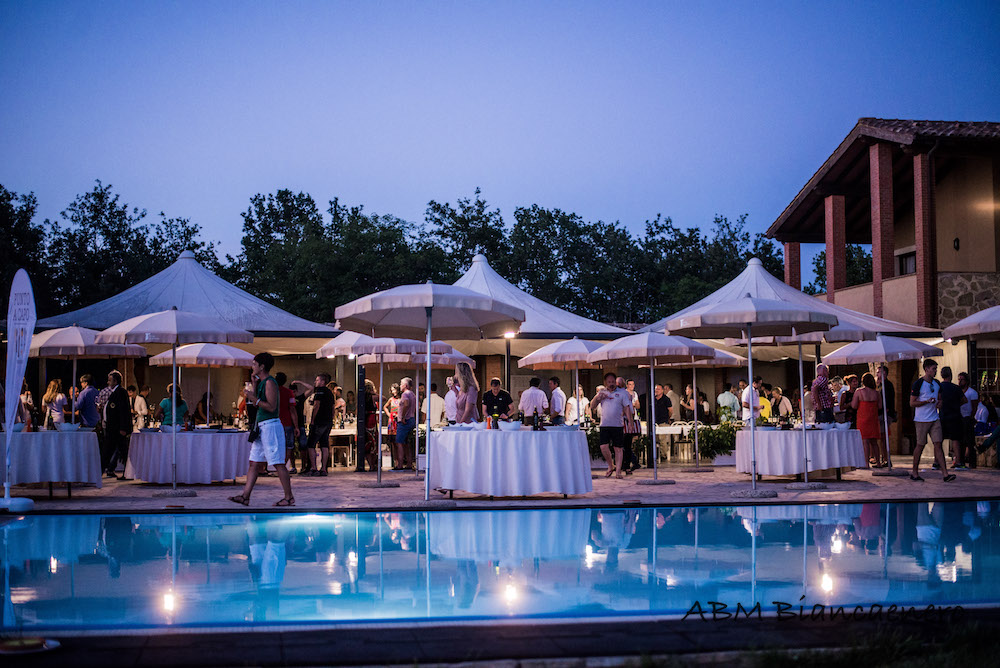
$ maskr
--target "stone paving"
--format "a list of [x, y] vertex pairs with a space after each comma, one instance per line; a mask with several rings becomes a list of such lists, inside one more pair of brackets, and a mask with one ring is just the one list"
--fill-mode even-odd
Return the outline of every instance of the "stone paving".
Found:
[[[360, 483], [375, 481], [374, 473], [359, 473], [338, 466], [326, 478], [292, 476], [292, 487], [298, 505], [291, 509], [273, 508], [272, 504], [283, 496], [276, 476], [260, 478], [248, 508], [255, 511], [432, 508], [563, 507], [631, 504], [654, 505], [685, 505], [689, 504], [742, 505], [749, 503], [802, 503], [888, 501], [1000, 497], [1000, 470], [989, 468], [956, 471], [957, 480], [944, 484], [939, 473], [931, 470], [931, 460], [925, 456], [921, 472], [926, 482], [913, 482], [907, 477], [873, 477], [870, 471], [856, 470], [844, 474], [842, 480], [824, 479], [826, 490], [787, 490], [792, 478], [765, 478], [757, 487], [778, 492], [777, 498], [749, 500], [731, 498], [732, 491], [750, 488], [750, 475], [737, 473], [733, 467], [716, 467], [713, 472], [691, 473], [680, 467], [661, 466], [660, 477], [674, 480], [677, 484], [656, 486], [640, 485], [636, 482], [653, 478], [651, 471], [643, 469], [623, 480], [604, 478], [604, 471], [594, 470], [593, 492], [564, 499], [562, 495], [548, 494], [525, 498], [495, 498], [455, 492], [453, 501], [432, 490], [430, 502], [425, 502], [422, 476], [418, 479], [414, 473], [383, 472], [383, 481], [399, 482], [399, 488], [361, 488]], [[17, 487], [11, 492], [16, 496], [29, 496], [36, 501], [35, 511], [79, 511], [83, 512], [209, 510], [232, 512], [246, 510], [226, 498], [239, 492], [241, 488], [230, 483], [178, 486], [196, 491], [196, 497], [168, 498], [153, 497], [155, 492], [166, 490], [171, 486], [105, 479], [103, 488], [73, 486], [71, 498], [67, 498], [65, 488], [56, 487], [54, 499], [49, 499], [47, 485], [33, 488]]]

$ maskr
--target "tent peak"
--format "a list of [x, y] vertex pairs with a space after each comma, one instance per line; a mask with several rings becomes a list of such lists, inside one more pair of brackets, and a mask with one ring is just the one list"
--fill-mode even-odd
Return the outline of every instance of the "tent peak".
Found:
[[197, 261], [196, 257], [193, 251], [189, 249], [184, 251], [178, 256], [178, 260], [193, 260]]
[[488, 264], [488, 261], [485, 255], [481, 253], [477, 253], [472, 259], [472, 263], [484, 263]]
[[748, 262], [748, 266], [761, 266], [762, 268], [762, 262], [759, 258], [753, 257]]

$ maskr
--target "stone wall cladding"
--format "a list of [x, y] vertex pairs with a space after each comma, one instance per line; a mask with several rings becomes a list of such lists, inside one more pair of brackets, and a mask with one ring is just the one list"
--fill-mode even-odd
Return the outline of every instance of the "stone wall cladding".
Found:
[[1000, 305], [1000, 273], [962, 272], [940, 273], [938, 277], [938, 324], [942, 329], [985, 308]]

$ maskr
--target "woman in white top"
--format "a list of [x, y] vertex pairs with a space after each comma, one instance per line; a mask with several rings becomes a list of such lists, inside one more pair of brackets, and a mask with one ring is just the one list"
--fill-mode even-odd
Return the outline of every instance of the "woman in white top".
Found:
[[134, 429], [137, 431], [146, 427], [148, 423], [150, 413], [147, 400], [146, 398], [151, 390], [148, 385], [144, 385], [140, 391], [135, 397], [133, 401], [133, 413]]
[[53, 424], [65, 422], [65, 408], [67, 404], [67, 398], [62, 392], [61, 380], [55, 379], [48, 383], [47, 389], [42, 398], [45, 424], [51, 423]]
[[[566, 409], [566, 424], [578, 424], [582, 416], [590, 415], [589, 400], [585, 395], [583, 386], [579, 385], [577, 391], [577, 399], [568, 399]], [[579, 403], [579, 413], [576, 407]]]

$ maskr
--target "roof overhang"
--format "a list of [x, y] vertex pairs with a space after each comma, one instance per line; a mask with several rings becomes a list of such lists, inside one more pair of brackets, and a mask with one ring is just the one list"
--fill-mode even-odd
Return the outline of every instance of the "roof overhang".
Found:
[[831, 195], [845, 195], [847, 243], [871, 244], [869, 161], [869, 146], [878, 143], [889, 144], [893, 153], [894, 204], [897, 215], [913, 207], [913, 188], [899, 187], [899, 184], [912, 183], [912, 160], [902, 158], [929, 151], [936, 146], [935, 159], [944, 159], [944, 164], [937, 164], [939, 177], [947, 167], [948, 156], [973, 154], [1000, 155], [1000, 124], [933, 121], [891, 121], [863, 117], [802, 188], [766, 232], [767, 236], [782, 242], [821, 243], [825, 241], [824, 199]]

